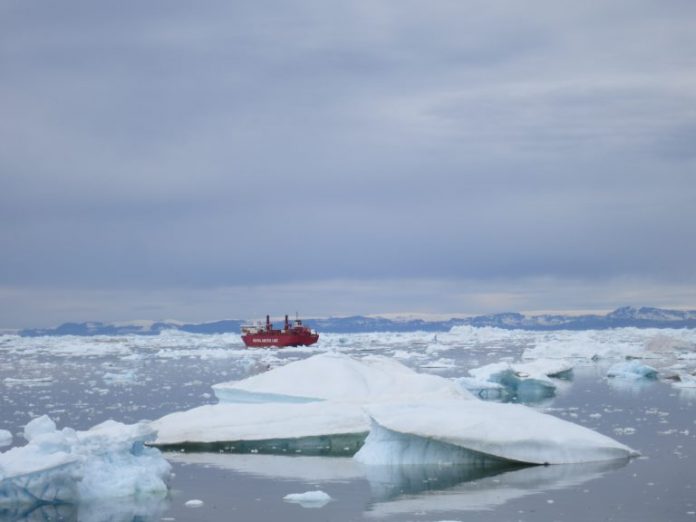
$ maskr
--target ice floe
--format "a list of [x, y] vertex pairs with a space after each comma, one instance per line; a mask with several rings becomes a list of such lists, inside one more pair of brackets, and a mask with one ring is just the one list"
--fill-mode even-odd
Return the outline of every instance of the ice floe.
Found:
[[592, 430], [536, 411], [521, 405], [474, 401], [453, 401], [426, 403], [373, 405], [366, 408], [374, 422], [365, 444], [354, 457], [359, 461], [370, 465], [464, 463], [485, 466], [501, 461], [534, 464], [559, 464], [589, 462], [627, 458], [638, 454], [632, 449]]
[[57, 429], [55, 423], [46, 415], [33, 420], [25, 426], [24, 434], [28, 442], [25, 446], [13, 448], [0, 454], [0, 504], [25, 503], [49, 503], [74, 502], [106, 498], [137, 497], [152, 495], [165, 495], [167, 491], [166, 481], [170, 472], [170, 466], [158, 450], [144, 446], [145, 442], [154, 438], [154, 431], [145, 423], [127, 425], [112, 421], [106, 421], [86, 431], [76, 431], [69, 428]]
[[687, 388], [696, 388], [696, 376], [687, 373], [683, 373], [679, 372], [676, 380], [671, 383], [674, 387], [686, 389]]
[[656, 369], [650, 366], [644, 364], [637, 360], [632, 360], [613, 364], [607, 371], [607, 377], [633, 380], [642, 379], [647, 379], [652, 380], [657, 379], [658, 373]]
[[8, 431], [3, 429], [0, 429], [0, 447], [4, 447], [9, 445], [12, 444], [13, 437], [11, 432]]
[[[522, 363], [500, 362], [469, 370], [470, 378], [464, 378], [457, 380], [463, 387], [485, 399], [496, 398], [504, 399], [509, 398], [516, 398], [522, 402], [532, 402], [555, 395], [556, 384], [548, 377], [552, 376], [569, 378], [572, 372], [572, 365], [562, 361], [550, 361], [540, 360]], [[498, 387], [491, 387], [490, 383], [498, 384]]]
[[315, 490], [302, 493], [293, 493], [285, 495], [282, 499], [288, 502], [296, 503], [307, 508], [317, 508], [322, 507], [332, 500], [332, 497], [325, 492], [320, 490]]
[[627, 457], [636, 453], [611, 439], [590, 430], [518, 405], [499, 405], [478, 400], [451, 380], [432, 375], [420, 374], [391, 359], [371, 356], [361, 359], [335, 354], [322, 354], [244, 380], [214, 387], [216, 393], [240, 402], [209, 405], [171, 414], [151, 423], [158, 433], [155, 445], [188, 449], [272, 453], [291, 452], [315, 454], [354, 454], [369, 429], [371, 434], [356, 457], [363, 463], [382, 464], [461, 462], [487, 464], [490, 460], [533, 464], [583, 462]]

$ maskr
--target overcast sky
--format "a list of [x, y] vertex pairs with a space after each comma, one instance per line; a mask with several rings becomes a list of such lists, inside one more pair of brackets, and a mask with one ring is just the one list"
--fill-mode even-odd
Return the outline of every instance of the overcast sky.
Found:
[[0, 327], [46, 326], [69, 320], [181, 319], [195, 321], [299, 312], [307, 316], [397, 312], [476, 313], [517, 310], [607, 309], [626, 304], [696, 308], [696, 3], [692, 0], [532, 1], [230, 1], [208, 2], [76, 1], [50, 2], [0, 1]]

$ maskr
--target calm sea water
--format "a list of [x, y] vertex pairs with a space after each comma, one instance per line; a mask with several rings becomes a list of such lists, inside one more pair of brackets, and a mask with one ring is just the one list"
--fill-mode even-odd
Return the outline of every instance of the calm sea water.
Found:
[[[532, 407], [600, 431], [640, 451], [643, 457], [626, 462], [571, 466], [532, 467], [482, 474], [458, 467], [364, 468], [348, 458], [294, 457], [259, 455], [201, 454], [168, 454], [175, 470], [169, 498], [135, 503], [116, 502], [71, 506], [44, 506], [28, 511], [20, 507], [0, 512], [0, 520], [198, 520], [290, 520], [295, 521], [404, 520], [431, 521], [454, 520], [565, 520], [696, 521], [696, 395], [661, 382], [622, 384], [604, 378], [607, 362], [586, 362], [575, 368], [573, 381], [559, 383], [558, 395]], [[129, 423], [216, 401], [210, 385], [239, 378], [318, 352], [323, 348], [252, 354], [242, 349], [235, 337], [119, 338], [85, 340], [77, 338], [20, 340], [9, 336], [0, 338], [2, 401], [0, 427], [15, 433], [14, 445], [22, 445], [21, 429], [32, 417], [47, 413], [61, 426], [86, 429], [108, 418]], [[422, 357], [427, 342], [409, 335], [383, 343], [348, 337], [340, 343], [349, 354], [380, 353], [398, 357], [407, 364], [445, 376], [461, 376], [470, 368], [503, 358], [518, 358], [524, 346], [514, 339], [494, 347], [483, 344], [447, 351], [444, 364], [441, 352]], [[284, 495], [320, 489], [333, 497], [326, 505], [308, 507], [283, 501]], [[197, 509], [184, 506], [191, 498], [204, 501]]]

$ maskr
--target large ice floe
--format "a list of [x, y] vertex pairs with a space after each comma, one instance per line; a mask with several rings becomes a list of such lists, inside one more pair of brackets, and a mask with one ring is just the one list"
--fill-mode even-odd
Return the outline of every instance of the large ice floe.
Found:
[[170, 466], [157, 449], [147, 447], [143, 444], [154, 437], [154, 431], [144, 422], [128, 425], [109, 420], [86, 431], [76, 431], [69, 428], [57, 429], [55, 423], [46, 415], [33, 420], [26, 425], [24, 435], [28, 442], [25, 446], [17, 447], [0, 454], [0, 506], [11, 504], [58, 504], [128, 497], [132, 500], [149, 496], [166, 496]]
[[577, 425], [538, 412], [521, 405], [505, 405], [480, 401], [451, 379], [418, 373], [391, 359], [374, 356], [358, 359], [339, 354], [321, 354], [244, 380], [214, 386], [216, 394], [226, 402], [171, 414], [151, 423], [158, 433], [155, 445], [180, 449], [222, 450], [243, 452], [351, 455], [361, 448], [356, 458], [365, 464], [461, 463], [487, 465], [505, 463], [530, 464], [587, 462], [626, 458], [636, 454], [633, 450], [609, 438]]

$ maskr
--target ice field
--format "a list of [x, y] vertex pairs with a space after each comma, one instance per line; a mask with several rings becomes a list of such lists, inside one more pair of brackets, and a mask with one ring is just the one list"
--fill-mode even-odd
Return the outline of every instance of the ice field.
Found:
[[[3, 400], [0, 412], [0, 520], [129, 520], [190, 519], [217, 520], [236, 517], [263, 520], [273, 516], [301, 520], [352, 520], [366, 518], [441, 520], [555, 519], [584, 520], [589, 516], [631, 520], [695, 520], [696, 394], [696, 330], [634, 329], [541, 332], [460, 327], [444, 333], [323, 334], [315, 347], [248, 351], [237, 335], [200, 335], [170, 332], [156, 336], [0, 338], [0, 384]], [[215, 450], [211, 452], [161, 452], [143, 443], [175, 445], [185, 442], [217, 445], [184, 448]], [[557, 466], [524, 466], [560, 462]]]

